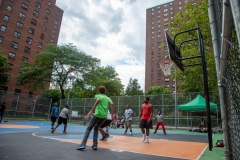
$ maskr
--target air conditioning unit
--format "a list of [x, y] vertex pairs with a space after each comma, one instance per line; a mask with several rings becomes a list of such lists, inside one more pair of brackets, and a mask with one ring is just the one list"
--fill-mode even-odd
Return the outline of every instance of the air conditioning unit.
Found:
[[19, 47], [15, 46], [13, 47], [16, 49]]

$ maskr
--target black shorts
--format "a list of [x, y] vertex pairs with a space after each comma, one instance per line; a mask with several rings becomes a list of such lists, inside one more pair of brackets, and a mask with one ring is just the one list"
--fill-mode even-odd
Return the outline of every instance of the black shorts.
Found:
[[65, 125], [67, 125], [67, 118], [59, 117], [58, 119], [58, 123], [59, 125], [63, 123]]
[[149, 124], [147, 120], [145, 120], [141, 119], [140, 122], [139, 127], [142, 128], [152, 129], [153, 128], [152, 123], [152, 121], [149, 122]]
[[108, 120], [108, 119], [99, 127], [102, 128], [103, 128], [107, 126], [111, 126], [110, 125], [112, 121], [113, 120]]
[[51, 122], [54, 123], [56, 122], [57, 117], [51, 116]]

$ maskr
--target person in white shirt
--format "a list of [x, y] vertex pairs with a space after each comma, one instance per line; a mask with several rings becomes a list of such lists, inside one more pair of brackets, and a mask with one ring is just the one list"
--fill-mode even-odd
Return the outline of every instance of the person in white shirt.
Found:
[[163, 117], [160, 110], [159, 112], [158, 110], [158, 114], [155, 119], [157, 119], [156, 127], [154, 132], [152, 133], [155, 134], [156, 133], [160, 125], [161, 125], [163, 131], [166, 136], [166, 132], [164, 124]]
[[[112, 116], [109, 111], [108, 109], [108, 114], [107, 119], [102, 123], [104, 124], [100, 124], [102, 125], [98, 127], [98, 129], [100, 132], [102, 136], [102, 139], [99, 140], [107, 141], [107, 140], [110, 135], [108, 132], [109, 131], [109, 127], [112, 121]], [[102, 129], [105, 127], [106, 127], [106, 132]]]
[[54, 129], [53, 128], [52, 133], [54, 133], [58, 126], [62, 124], [63, 122], [64, 126], [64, 129], [63, 134], [67, 134], [66, 130], [67, 126], [67, 122], [69, 119], [69, 115], [68, 117], [69, 109], [68, 111], [69, 106], [67, 105], [65, 105], [65, 106], [61, 111], [59, 115], [58, 122], [58, 123]]
[[133, 112], [131, 108], [130, 110], [130, 106], [131, 105], [127, 104], [125, 112], [125, 128], [126, 126], [125, 130], [124, 135], [127, 135], [127, 131], [129, 127], [130, 133], [128, 134], [132, 135], [132, 126], [131, 128], [132, 118]]

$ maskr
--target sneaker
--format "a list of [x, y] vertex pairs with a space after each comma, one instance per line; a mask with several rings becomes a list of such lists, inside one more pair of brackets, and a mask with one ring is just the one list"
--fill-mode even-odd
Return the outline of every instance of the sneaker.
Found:
[[146, 138], [145, 135], [144, 137], [143, 135], [142, 142], [144, 142]]
[[101, 139], [98, 140], [104, 141], [105, 137], [104, 139], [104, 135]]
[[97, 150], [97, 144], [93, 144], [92, 147], [93, 150]]
[[65, 131], [63, 131], [63, 134], [67, 134], [67, 132]]
[[156, 132], [153, 132], [154, 135]]
[[50, 132], [54, 133], [55, 131], [55, 129], [51, 129], [53, 130]]
[[107, 132], [105, 135], [106, 138], [109, 138], [110, 136], [109, 132], [108, 134]]
[[132, 132], [130, 132], [129, 135], [132, 135]]
[[147, 143], [149, 143], [149, 138], [145, 138], [144, 142]]
[[123, 135], [127, 135], [126, 131], [124, 134], [123, 132]]
[[86, 148], [86, 144], [80, 144], [78, 148], [75, 150], [82, 150]]
[[165, 132], [164, 135], [167, 135]]

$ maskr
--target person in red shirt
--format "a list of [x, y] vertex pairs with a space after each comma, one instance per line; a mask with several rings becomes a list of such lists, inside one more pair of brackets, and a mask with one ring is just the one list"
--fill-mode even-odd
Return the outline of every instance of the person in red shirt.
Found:
[[[139, 119], [140, 123], [139, 126], [141, 129], [143, 136], [142, 141], [148, 143], [149, 141], [149, 129], [152, 128], [152, 118], [153, 108], [151, 104], [149, 103], [150, 99], [149, 97], [145, 97], [144, 102], [142, 105], [140, 114]], [[145, 129], [146, 127], [146, 131], [145, 133]]]

